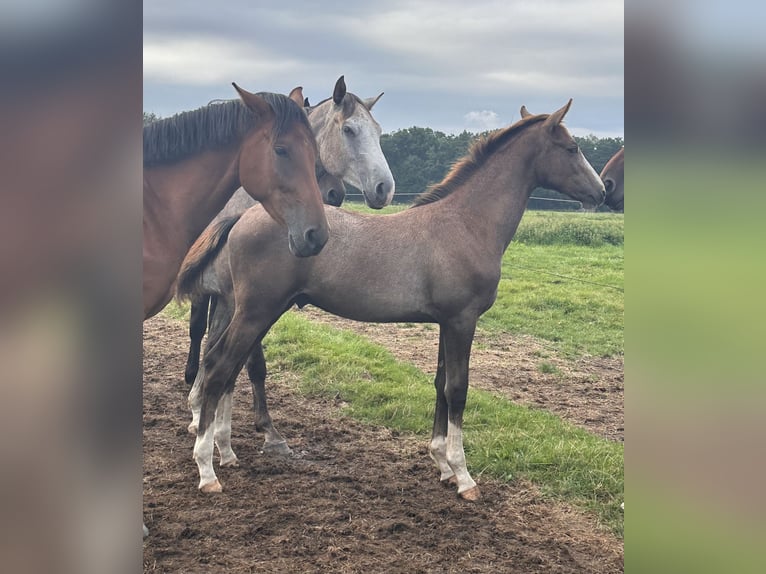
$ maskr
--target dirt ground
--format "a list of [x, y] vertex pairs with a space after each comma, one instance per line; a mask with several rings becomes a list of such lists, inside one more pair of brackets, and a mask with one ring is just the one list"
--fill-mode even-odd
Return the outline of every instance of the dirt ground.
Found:
[[[225, 573], [623, 573], [623, 542], [597, 526], [595, 519], [565, 505], [543, 499], [533, 485], [519, 480], [506, 485], [475, 474], [484, 498], [477, 504], [464, 502], [439, 484], [437, 472], [427, 455], [427, 441], [363, 425], [339, 415], [339, 408], [332, 400], [308, 402], [291, 391], [296, 374], [274, 372], [268, 389], [271, 415], [295, 453], [285, 459], [260, 453], [262, 438], [253, 428], [249, 385], [242, 374], [235, 393], [232, 442], [241, 464], [240, 468], [215, 469], [226, 490], [216, 496], [197, 492], [197, 469], [191, 457], [194, 440], [185, 430], [190, 418], [183, 375], [188, 342], [184, 323], [157, 316], [144, 324], [144, 517], [151, 534], [144, 544], [144, 572]], [[578, 425], [613, 440], [623, 440], [623, 381], [621, 360], [590, 359], [572, 366], [543, 356], [546, 352], [532, 340], [478, 336], [471, 361], [471, 385], [501, 394], [518, 402], [550, 410]], [[312, 318], [354, 330], [390, 348], [398, 357], [434, 373], [438, 331], [422, 327], [349, 323], [314, 310], [303, 310]], [[555, 365], [559, 372], [545, 375], [537, 369], [543, 360]]]

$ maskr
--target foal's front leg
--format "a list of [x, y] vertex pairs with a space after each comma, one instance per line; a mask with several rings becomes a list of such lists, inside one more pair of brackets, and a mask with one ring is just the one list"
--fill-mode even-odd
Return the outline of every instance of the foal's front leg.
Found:
[[247, 363], [248, 376], [251, 381], [256, 430], [265, 434], [263, 452], [285, 456], [293, 454], [286, 441], [274, 426], [268, 410], [265, 389], [265, 381], [267, 374], [266, 364], [263, 352], [262, 341], [259, 340], [251, 353]]
[[462, 423], [468, 388], [469, 359], [475, 326], [475, 321], [454, 325], [442, 325], [440, 333], [440, 368], [443, 363], [443, 375], [440, 380], [438, 369], [435, 384], [437, 388], [437, 401], [430, 453], [442, 472], [442, 480], [457, 483], [459, 497], [469, 501], [474, 501], [480, 498], [480, 491], [467, 470], [462, 438]]

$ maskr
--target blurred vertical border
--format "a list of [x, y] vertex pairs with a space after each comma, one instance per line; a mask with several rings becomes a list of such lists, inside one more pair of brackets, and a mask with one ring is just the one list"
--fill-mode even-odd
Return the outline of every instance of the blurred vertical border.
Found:
[[695, 2], [626, 2], [626, 119], [628, 146], [626, 229], [626, 432], [625, 571], [630, 572], [748, 573], [765, 571], [762, 546], [766, 536], [766, 500], [764, 496], [766, 377], [763, 360], [766, 349], [766, 236], [763, 221], [766, 216], [766, 113], [766, 37], [762, 29], [766, 8], [758, 3], [703, 1]]
[[0, 560], [3, 572], [38, 573], [136, 572], [141, 566], [141, 259], [141, 129], [142, 5], [136, 1], [57, 0], [11, 0], [0, 7], [0, 382]]

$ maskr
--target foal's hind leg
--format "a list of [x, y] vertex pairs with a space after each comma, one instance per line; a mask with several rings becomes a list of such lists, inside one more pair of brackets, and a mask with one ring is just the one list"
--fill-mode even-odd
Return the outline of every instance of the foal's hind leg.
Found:
[[215, 420], [214, 441], [220, 456], [220, 467], [238, 467], [239, 463], [238, 459], [231, 446], [231, 418], [233, 395], [234, 389], [232, 385], [231, 389], [227, 389], [220, 401], [216, 410]]
[[201, 388], [202, 398], [197, 436], [194, 447], [194, 459], [197, 464], [200, 478], [199, 489], [204, 492], [220, 492], [222, 487], [213, 469], [213, 456], [215, 436], [215, 421], [216, 411], [225, 392], [233, 388], [235, 379], [245, 362], [262, 329], [254, 320], [243, 313], [235, 313], [231, 322], [220, 337], [206, 352], [203, 363], [204, 373]]
[[258, 340], [247, 362], [247, 370], [252, 388], [256, 430], [265, 434], [263, 449], [265, 453], [271, 453], [284, 456], [293, 454], [286, 441], [274, 426], [268, 410], [265, 389], [265, 380], [267, 373], [266, 362], [263, 354], [262, 341]]
[[206, 295], [197, 299], [193, 299], [191, 304], [189, 330], [190, 344], [184, 376], [186, 383], [190, 386], [195, 382], [199, 368], [200, 352], [203, 338], [207, 329], [208, 321], [208, 309], [210, 300], [210, 296]]

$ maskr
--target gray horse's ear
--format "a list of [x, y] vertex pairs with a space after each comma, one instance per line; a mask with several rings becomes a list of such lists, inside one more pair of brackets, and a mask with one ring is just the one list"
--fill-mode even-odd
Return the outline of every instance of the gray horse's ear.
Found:
[[333, 100], [336, 105], [340, 105], [344, 98], [346, 94], [346, 85], [344, 79], [344, 75], [340, 76], [335, 85], [333, 93]]
[[304, 98], [302, 90], [302, 85], [297, 87], [293, 88], [289, 94], [289, 98], [295, 102], [299, 107], [303, 107]]
[[571, 97], [567, 104], [560, 109], [550, 115], [545, 121], [545, 126], [552, 129], [559, 125], [568, 111], [572, 103]]
[[373, 107], [384, 93], [385, 92], [381, 92], [377, 97], [367, 98], [362, 101], [364, 105], [368, 111], [371, 111]]
[[524, 105], [522, 105], [520, 110], [520, 114], [522, 119], [532, 116], [532, 115], [527, 109]]
[[259, 121], [265, 121], [273, 117], [274, 117], [274, 112], [269, 103], [265, 99], [255, 94], [249, 92], [241, 88], [234, 82], [232, 82], [233, 87], [235, 88], [244, 104], [258, 117]]
[[305, 96], [303, 103], [303, 107], [305, 108], [309, 108], [311, 107], [309, 101], [310, 100], [306, 97]]

